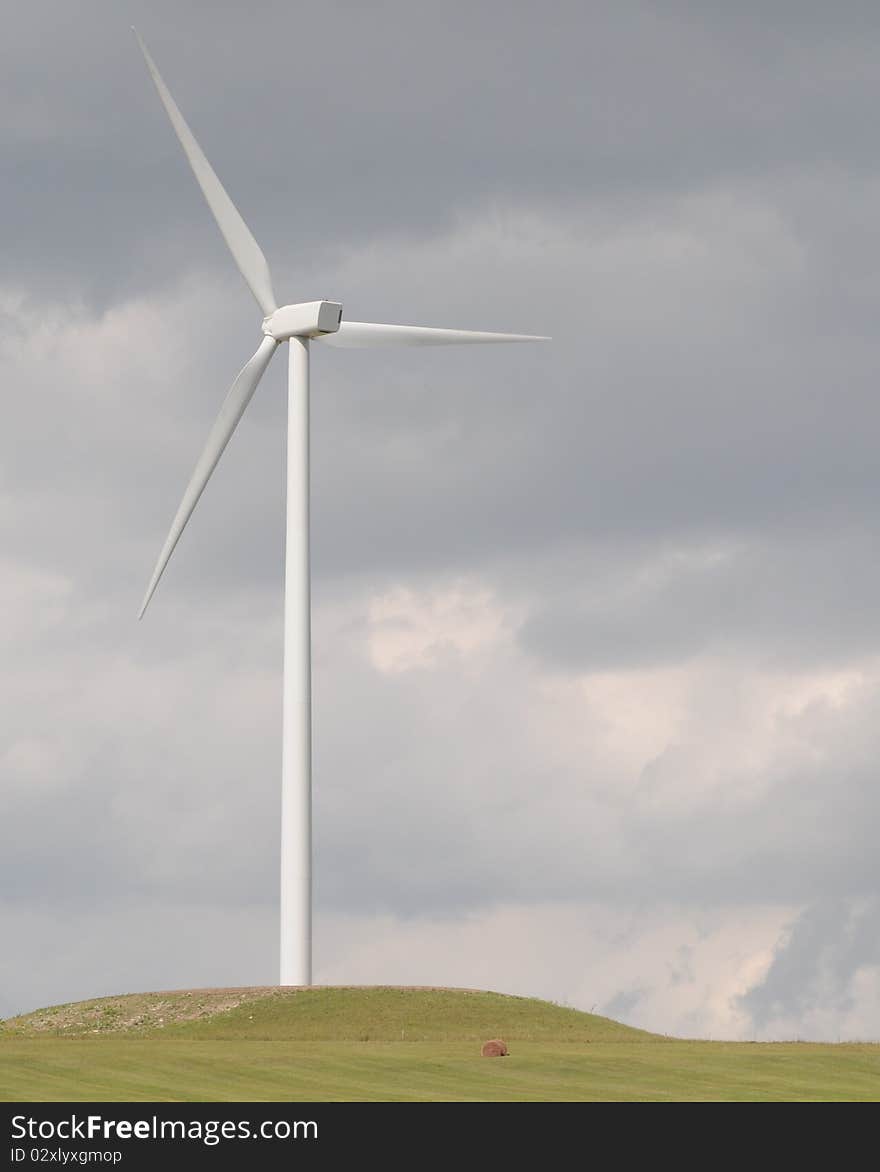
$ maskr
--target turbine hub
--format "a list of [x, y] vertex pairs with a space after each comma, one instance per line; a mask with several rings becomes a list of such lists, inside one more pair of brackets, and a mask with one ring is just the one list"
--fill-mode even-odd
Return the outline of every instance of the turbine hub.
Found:
[[294, 336], [305, 337], [314, 337], [338, 331], [342, 316], [342, 304], [323, 300], [283, 306], [278, 308], [264, 319], [262, 325], [263, 333], [279, 342], [286, 340]]

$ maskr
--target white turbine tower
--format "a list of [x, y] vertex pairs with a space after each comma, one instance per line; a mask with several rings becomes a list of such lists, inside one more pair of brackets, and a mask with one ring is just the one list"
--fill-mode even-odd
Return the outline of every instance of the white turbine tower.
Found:
[[316, 301], [278, 306], [265, 256], [209, 164], [162, 79], [139, 35], [139, 44], [160, 97], [203, 194], [240, 271], [262, 311], [262, 339], [255, 353], [236, 377], [212, 427], [159, 556], [139, 613], [142, 617], [189, 518], [278, 345], [289, 343], [286, 542], [284, 621], [281, 868], [280, 981], [282, 985], [311, 985], [311, 711], [309, 514], [309, 349], [312, 338], [341, 347], [417, 346], [550, 340], [543, 337], [343, 321], [341, 303]]

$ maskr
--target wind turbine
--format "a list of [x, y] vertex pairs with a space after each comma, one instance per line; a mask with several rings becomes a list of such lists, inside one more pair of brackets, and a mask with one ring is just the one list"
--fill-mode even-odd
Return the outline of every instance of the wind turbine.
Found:
[[262, 311], [262, 338], [256, 351], [237, 376], [222, 405], [183, 496], [146, 591], [139, 617], [143, 616], [176, 545], [210, 477], [279, 344], [289, 344], [284, 621], [281, 860], [280, 985], [311, 985], [311, 702], [309, 436], [309, 350], [312, 339], [341, 347], [425, 346], [476, 343], [547, 341], [545, 337], [358, 322], [343, 320], [341, 303], [324, 300], [278, 305], [265, 256], [198, 145], [138, 33], [134, 31], [155, 86], [206, 201], [242, 275]]

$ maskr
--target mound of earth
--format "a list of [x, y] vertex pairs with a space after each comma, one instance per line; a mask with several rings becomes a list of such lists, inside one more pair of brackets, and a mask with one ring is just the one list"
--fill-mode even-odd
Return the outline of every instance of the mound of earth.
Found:
[[0, 1037], [64, 1036], [162, 1036], [198, 1039], [249, 1039], [271, 1041], [478, 1041], [493, 1038], [522, 1041], [643, 1041], [661, 1038], [611, 1020], [545, 1001], [475, 990], [422, 987], [259, 987], [198, 989], [121, 995], [59, 1005], [11, 1018], [0, 1024]]

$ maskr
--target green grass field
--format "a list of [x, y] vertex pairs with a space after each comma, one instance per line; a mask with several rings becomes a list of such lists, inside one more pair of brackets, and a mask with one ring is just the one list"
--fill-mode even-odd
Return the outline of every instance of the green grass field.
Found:
[[[610, 1020], [536, 1000], [459, 989], [319, 988], [311, 990], [199, 990], [109, 998], [52, 1008], [3, 1022], [0, 1028], [0, 1099], [25, 1101], [94, 1100], [117, 1101], [371, 1101], [832, 1100], [877, 1100], [880, 1096], [880, 1046], [867, 1044], [727, 1043], [678, 1041], [638, 1031]], [[502, 1060], [480, 1058], [481, 1041], [503, 1036], [511, 1054]]]

